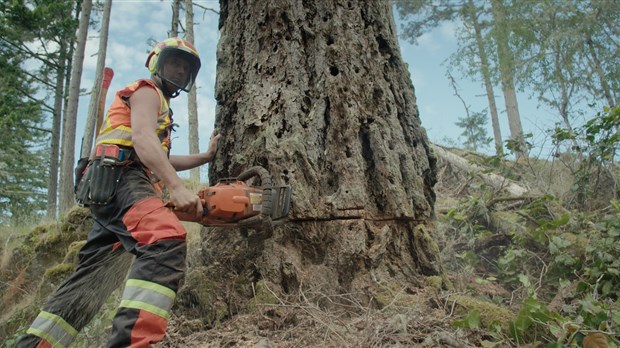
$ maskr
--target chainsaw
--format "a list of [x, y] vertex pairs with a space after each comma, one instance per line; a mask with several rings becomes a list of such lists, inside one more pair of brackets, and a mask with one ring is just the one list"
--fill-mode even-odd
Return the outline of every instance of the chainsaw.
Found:
[[[223, 227], [240, 228], [243, 235], [247, 237], [248, 228], [262, 232], [263, 237], [270, 237], [273, 232], [273, 227], [285, 223], [290, 209], [291, 191], [291, 186], [273, 186], [271, 177], [267, 170], [259, 166], [255, 166], [243, 172], [235, 178], [220, 179], [216, 185], [204, 188], [197, 193], [203, 205], [203, 215], [197, 219], [194, 215], [173, 210], [176, 216], [182, 221], [194, 222], [211, 227]], [[254, 178], [252, 186], [248, 183]], [[258, 180], [260, 184], [253, 184]]]

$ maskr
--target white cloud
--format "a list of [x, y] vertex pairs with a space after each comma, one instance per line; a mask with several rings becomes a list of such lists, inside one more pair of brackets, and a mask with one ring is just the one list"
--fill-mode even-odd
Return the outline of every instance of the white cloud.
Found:
[[445, 52], [446, 48], [448, 47], [452, 48], [457, 42], [457, 36], [459, 31], [463, 30], [462, 23], [460, 20], [452, 22], [443, 22], [436, 28], [421, 35], [418, 39], [418, 41], [415, 47], [421, 52], [432, 53]]
[[461, 19], [449, 22], [442, 22], [438, 29], [438, 32], [442, 39], [442, 41], [446, 41], [447, 43], [454, 44], [457, 42], [457, 36], [459, 32], [463, 30], [463, 24]]
[[436, 32], [432, 31], [424, 34], [418, 38], [416, 47], [426, 52], [437, 52], [441, 47], [437, 40], [437, 36]]

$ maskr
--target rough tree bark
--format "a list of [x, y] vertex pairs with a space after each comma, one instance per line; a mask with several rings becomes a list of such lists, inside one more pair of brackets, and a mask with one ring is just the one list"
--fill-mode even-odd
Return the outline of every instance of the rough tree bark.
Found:
[[421, 127], [412, 82], [401, 58], [389, 1], [377, 0], [358, 2], [261, 0], [242, 3], [221, 0], [220, 39], [217, 52], [216, 125], [223, 135], [217, 157], [208, 170], [210, 181], [233, 176], [256, 164], [267, 168], [276, 183], [291, 185], [293, 192], [290, 222], [277, 228], [272, 238], [256, 243], [238, 241], [238, 233], [210, 228], [204, 231], [202, 255], [207, 277], [226, 281], [235, 274], [249, 274], [253, 281], [264, 280], [286, 294], [310, 288], [330, 294], [349, 293], [370, 297], [381, 283], [409, 287], [423, 284], [425, 276], [440, 275], [437, 246], [432, 237], [435, 195], [433, 189], [436, 179], [436, 160], [431, 152], [425, 130]]

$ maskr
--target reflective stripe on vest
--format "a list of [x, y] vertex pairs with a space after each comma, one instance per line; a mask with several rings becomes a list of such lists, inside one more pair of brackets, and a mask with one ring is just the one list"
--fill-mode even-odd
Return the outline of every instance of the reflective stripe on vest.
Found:
[[132, 138], [132, 132], [131, 128], [123, 125], [112, 128], [109, 119], [105, 120], [106, 127], [105, 132], [103, 136], [98, 137], [96, 146], [103, 143], [119, 145], [121, 146], [132, 147], [133, 145], [131, 138]]
[[78, 332], [77, 330], [70, 325], [59, 316], [45, 311], [41, 311], [26, 333], [38, 336], [46, 340], [55, 348], [61, 348], [68, 347], [74, 339]]
[[152, 282], [134, 279], [127, 280], [120, 305], [122, 307], [144, 310], [159, 316], [168, 320], [170, 309], [176, 296], [175, 292], [168, 288]]
[[168, 154], [170, 140], [169, 132], [172, 122], [171, 115], [168, 103], [159, 89], [152, 80], [138, 80], [116, 93], [115, 98], [110, 107], [107, 113], [96, 140], [96, 145], [103, 144], [112, 144], [129, 147], [133, 146], [132, 140], [131, 119], [131, 110], [128, 104], [128, 100], [136, 90], [145, 86], [150, 86], [155, 90], [160, 98], [160, 107], [157, 117], [157, 126], [156, 133], [162, 144], [164, 151]]

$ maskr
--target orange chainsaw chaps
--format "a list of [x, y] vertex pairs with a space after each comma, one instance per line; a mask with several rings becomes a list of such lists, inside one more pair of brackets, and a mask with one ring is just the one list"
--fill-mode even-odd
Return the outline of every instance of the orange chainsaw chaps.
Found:
[[240, 220], [248, 218], [260, 214], [262, 207], [263, 190], [258, 188], [250, 187], [243, 182], [238, 180], [232, 180], [228, 181], [221, 181], [213, 186], [205, 188], [198, 192], [199, 197], [205, 202], [206, 215], [202, 217], [200, 222], [204, 225], [219, 225], [235, 223]]

